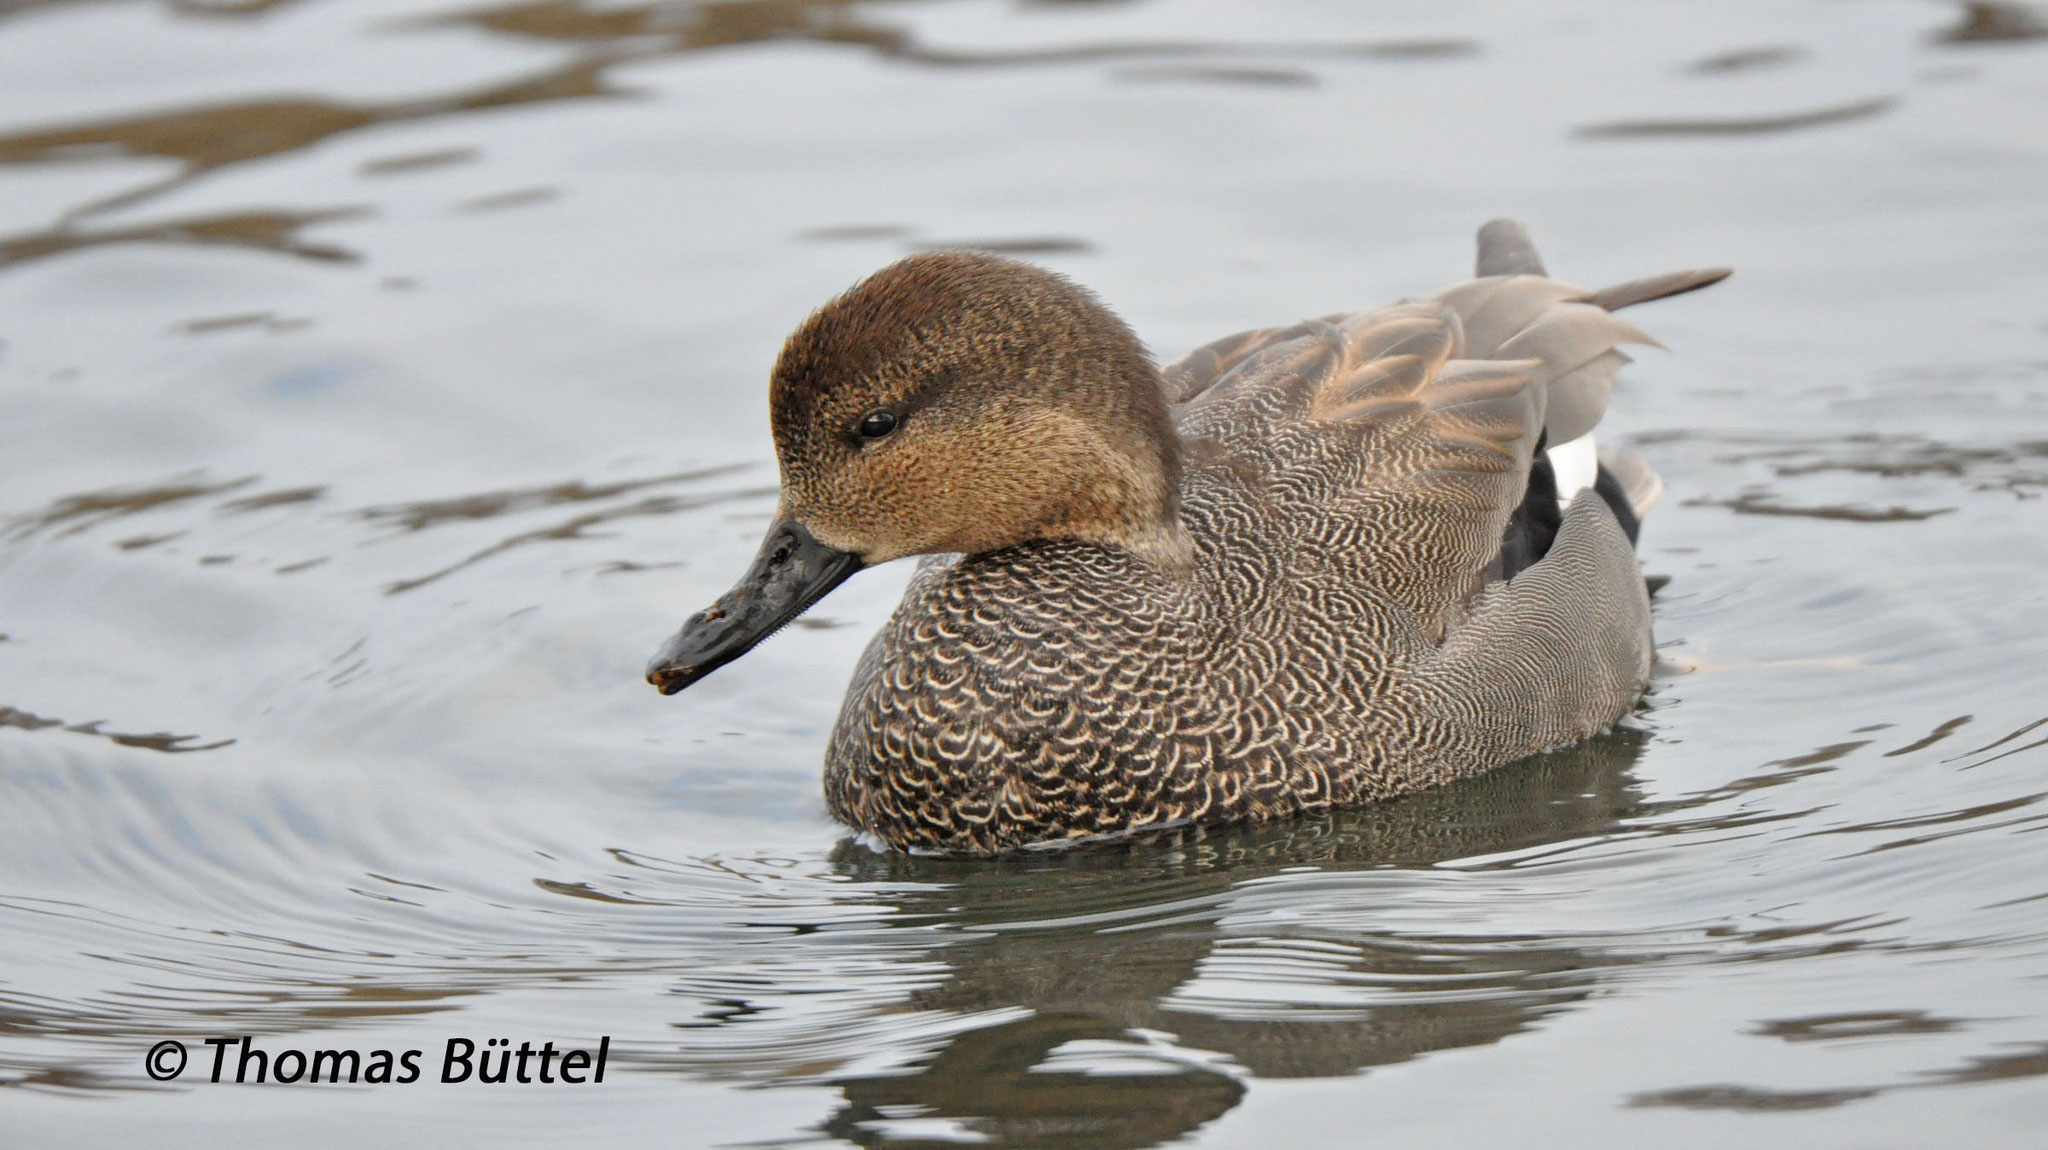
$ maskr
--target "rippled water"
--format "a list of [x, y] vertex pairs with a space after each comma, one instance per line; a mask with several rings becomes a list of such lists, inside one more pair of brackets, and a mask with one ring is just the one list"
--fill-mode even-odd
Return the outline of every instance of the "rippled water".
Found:
[[[0, 1122], [13, 1146], [573, 1142], [590, 1145], [1477, 1145], [2025, 1145], [2048, 1123], [2048, 305], [2048, 18], [2023, 9], [1919, 2], [1418, 4], [661, 2], [393, 0], [0, 0], [0, 1039]], [[1641, 356], [1609, 417], [1669, 483], [1643, 539], [1665, 664], [1631, 729], [1455, 788], [1318, 820], [987, 863], [908, 859], [857, 847], [823, 814], [818, 761], [845, 676], [904, 575], [870, 571], [744, 662], [671, 700], [639, 681], [644, 657], [742, 568], [774, 501], [762, 382], [781, 336], [815, 304], [905, 250], [967, 241], [1031, 255], [1099, 289], [1166, 357], [1231, 330], [1432, 290], [1469, 269], [1471, 228], [1496, 213], [1529, 220], [1557, 273], [1588, 284], [1719, 262], [1738, 276], [1643, 318], [1678, 354]], [[208, 1038], [247, 1035], [262, 1049], [424, 1049], [430, 1082], [372, 1087], [207, 1084]], [[436, 1085], [439, 1051], [454, 1037], [611, 1046], [604, 1085]], [[196, 1052], [183, 1079], [151, 1082], [144, 1052], [168, 1037]]]

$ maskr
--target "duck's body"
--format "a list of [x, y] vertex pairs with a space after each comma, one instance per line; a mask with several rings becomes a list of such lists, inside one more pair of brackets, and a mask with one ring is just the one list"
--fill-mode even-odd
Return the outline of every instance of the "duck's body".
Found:
[[[1598, 421], [1623, 342], [1648, 339], [1607, 309], [1708, 284], [1724, 273], [1684, 273], [1592, 295], [1539, 276], [1540, 267], [1519, 228], [1497, 224], [1482, 233], [1481, 278], [1423, 300], [1220, 341], [1141, 381], [1107, 322], [1100, 350], [1078, 361], [1032, 358], [1032, 333], [1099, 304], [1046, 273], [982, 256], [951, 252], [897, 264], [821, 311], [794, 336], [777, 370], [776, 418], [785, 471], [784, 520], [806, 545], [860, 564], [914, 552], [967, 551], [927, 558], [856, 671], [827, 754], [825, 790], [833, 814], [895, 846], [979, 853], [1185, 821], [1261, 819], [1392, 796], [1480, 772], [1603, 730], [1631, 709], [1651, 665], [1649, 609], [1631, 538], [1656, 482], [1634, 457], [1610, 457], [1598, 490], [1581, 491], [1561, 516], [1542, 445], [1576, 439]], [[706, 633], [774, 598], [774, 535], [753, 576], [658, 658], [650, 678], [675, 689], [732, 655], [706, 655]], [[926, 451], [890, 459], [864, 440], [877, 414], [909, 431], [925, 420]], [[809, 427], [855, 427], [844, 462], [807, 470], [821, 450]], [[1013, 277], [1023, 299], [994, 327], [978, 318]], [[937, 526], [876, 511], [905, 503], [928, 504]], [[1034, 442], [1049, 439], [1058, 465], [1034, 466]], [[951, 394], [992, 374], [995, 393]], [[972, 287], [924, 307], [962, 276]], [[1134, 378], [1098, 388], [1098, 371]]]

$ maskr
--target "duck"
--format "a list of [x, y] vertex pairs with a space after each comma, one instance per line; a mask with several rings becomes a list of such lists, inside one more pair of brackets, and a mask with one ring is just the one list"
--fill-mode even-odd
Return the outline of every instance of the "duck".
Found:
[[916, 557], [901, 603], [858, 660], [825, 753], [827, 809], [874, 846], [976, 857], [1218, 822], [1257, 822], [1383, 800], [1468, 777], [1607, 731], [1638, 704], [1652, 666], [1651, 610], [1635, 538], [1662, 484], [1639, 453], [1599, 446], [1594, 438], [1627, 345], [1656, 343], [1616, 311], [1718, 283], [1728, 268], [1678, 271], [1590, 291], [1550, 278], [1525, 227], [1504, 218], [1479, 229], [1475, 277], [1420, 298], [1227, 336], [1159, 368], [1131, 329], [1088, 290], [1053, 271], [987, 251], [931, 250], [889, 264], [812, 313], [786, 340], [769, 376], [770, 424], [782, 482], [773, 519], [754, 561], [731, 590], [688, 620], [647, 665], [648, 682], [672, 695], [743, 655], [862, 569]]

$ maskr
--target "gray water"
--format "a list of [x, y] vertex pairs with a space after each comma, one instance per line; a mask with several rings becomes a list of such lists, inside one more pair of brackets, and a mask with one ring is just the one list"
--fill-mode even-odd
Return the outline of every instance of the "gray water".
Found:
[[[754, 2], [475, 6], [456, 0], [0, 0], [0, 1129], [8, 1146], [424, 1145], [793, 1146], [2038, 1145], [2048, 1118], [2048, 106], [2048, 19], [1919, 0], [1682, 3]], [[1639, 316], [1668, 346], [1628, 370], [1608, 422], [1669, 484], [1642, 540], [1663, 660], [1641, 715], [1616, 734], [1455, 788], [1321, 819], [990, 863], [910, 859], [857, 846], [823, 813], [818, 762], [845, 678], [905, 572], [868, 571], [747, 659], [672, 700], [640, 682], [643, 659], [745, 566], [774, 500], [763, 381], [781, 337], [814, 305], [907, 250], [965, 242], [1026, 254], [1095, 287], [1166, 358], [1227, 332], [1430, 291], [1468, 272], [1472, 228], [1499, 213], [1528, 220], [1557, 275], [1591, 286], [1684, 266], [1735, 265], [1730, 282]], [[210, 1084], [208, 1038], [250, 1036], [255, 1049], [422, 1049], [425, 1080], [409, 1085]], [[603, 1085], [438, 1084], [439, 1056], [451, 1037], [609, 1049]], [[168, 1038], [193, 1052], [182, 1078], [153, 1082], [144, 1055]]]

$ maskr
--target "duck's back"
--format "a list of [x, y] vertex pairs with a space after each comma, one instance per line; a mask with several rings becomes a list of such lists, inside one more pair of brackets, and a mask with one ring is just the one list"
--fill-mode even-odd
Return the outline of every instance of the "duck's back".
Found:
[[[924, 565], [857, 671], [828, 754], [827, 792], [834, 814], [901, 846], [982, 851], [1184, 820], [1258, 818], [1394, 795], [1481, 771], [1603, 730], [1629, 710], [1645, 682], [1651, 655], [1648, 604], [1629, 535], [1605, 499], [1589, 489], [1574, 499], [1530, 566], [1503, 568], [1502, 541], [1533, 496], [1530, 473], [1543, 444], [1576, 439], [1598, 421], [1625, 342], [1649, 340], [1578, 289], [1533, 275], [1483, 277], [1424, 300], [1233, 337], [1190, 354], [1163, 373], [1182, 445], [1181, 520], [1194, 544], [1193, 563], [1178, 569], [1084, 542], [1039, 543]], [[1606, 301], [1685, 290], [1673, 276], [1661, 291], [1630, 284]]]

